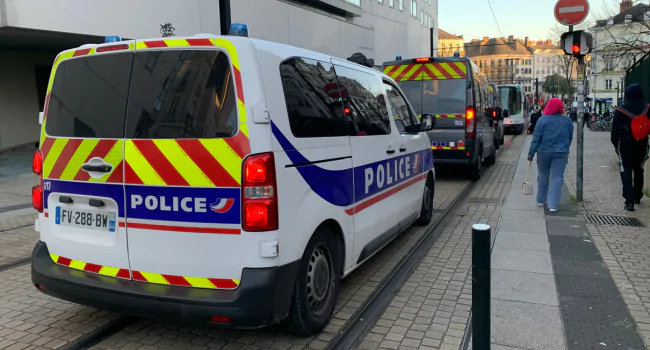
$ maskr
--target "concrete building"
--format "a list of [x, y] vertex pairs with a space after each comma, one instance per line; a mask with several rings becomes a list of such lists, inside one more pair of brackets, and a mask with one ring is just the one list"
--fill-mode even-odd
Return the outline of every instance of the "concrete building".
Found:
[[635, 6], [631, 0], [622, 0], [619, 9], [619, 13], [606, 19], [596, 21], [596, 25], [589, 29], [592, 34], [594, 48], [591, 54], [591, 60], [587, 68], [588, 90], [588, 96], [591, 101], [591, 106], [595, 107], [597, 101], [606, 106], [618, 105], [617, 96], [621, 96], [624, 84], [625, 71], [637, 59], [641, 58], [646, 52], [650, 51], [650, 5], [641, 2]]
[[[62, 0], [54, 2], [43, 0], [0, 0], [0, 151], [37, 142], [39, 134], [38, 115], [43, 108], [44, 97], [53, 60], [58, 52], [87, 43], [101, 43], [107, 35], [118, 35], [124, 38], [145, 38], [160, 37], [164, 33], [177, 36], [188, 36], [200, 33], [220, 34], [219, 0], [114, 0], [110, 1]], [[429, 56], [431, 47], [438, 47], [438, 0], [231, 0], [232, 22], [248, 24], [251, 37], [293, 45], [345, 58], [356, 52], [360, 52], [375, 60], [377, 67], [384, 61], [392, 60], [398, 55], [405, 57]], [[429, 29], [433, 27], [433, 41]]]
[[453, 56], [455, 52], [459, 53], [461, 57], [465, 56], [464, 41], [462, 34], [460, 36], [453, 34], [449, 33], [443, 30], [438, 28], [438, 49], [437, 56]]
[[537, 78], [539, 83], [539, 89], [540, 99], [547, 101], [551, 98], [551, 94], [543, 91], [541, 87], [549, 76], [556, 74], [566, 78], [568, 75], [575, 82], [577, 75], [576, 65], [570, 61], [570, 56], [565, 55], [564, 51], [554, 44], [552, 40], [540, 41], [535, 42], [531, 43], [530, 47], [533, 51], [533, 64], [534, 68], [533, 78]]
[[533, 71], [533, 50], [528, 44], [528, 37], [523, 40], [514, 38], [514, 35], [507, 38], [493, 38], [485, 37], [481, 40], [477, 38], [465, 44], [465, 53], [469, 57], [485, 72], [489, 80], [498, 84], [517, 83], [523, 86], [526, 94], [530, 97], [532, 102], [534, 92]]

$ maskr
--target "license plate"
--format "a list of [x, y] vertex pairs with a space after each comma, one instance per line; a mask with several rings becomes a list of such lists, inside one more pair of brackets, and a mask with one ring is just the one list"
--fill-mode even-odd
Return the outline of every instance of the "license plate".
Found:
[[462, 120], [456, 120], [455, 123], [456, 126], [462, 126], [464, 125], [464, 121]]
[[116, 228], [116, 213], [112, 212], [105, 212], [71, 209], [63, 208], [57, 205], [56, 210], [56, 214], [55, 223], [58, 225], [92, 229], [104, 231], [115, 232]]

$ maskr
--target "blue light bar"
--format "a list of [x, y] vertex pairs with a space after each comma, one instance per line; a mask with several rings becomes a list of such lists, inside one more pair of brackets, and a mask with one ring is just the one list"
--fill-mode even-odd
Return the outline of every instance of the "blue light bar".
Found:
[[122, 39], [120, 36], [108, 36], [106, 37], [105, 38], [105, 43], [119, 42], [123, 40]]
[[236, 36], [248, 37], [248, 33], [249, 34], [247, 25], [238, 23], [232, 23], [230, 28], [230, 32], [229, 35]]
[[458, 52], [454, 52], [454, 57], [460, 57], [460, 53]]
[[402, 58], [402, 56], [396, 56], [396, 60], [401, 60]]

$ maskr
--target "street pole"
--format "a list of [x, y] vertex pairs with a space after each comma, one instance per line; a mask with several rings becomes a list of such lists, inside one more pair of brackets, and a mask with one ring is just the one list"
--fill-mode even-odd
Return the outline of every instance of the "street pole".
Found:
[[577, 129], [577, 160], [576, 199], [579, 201], [583, 201], [583, 162], [584, 152], [583, 154], [584, 146], [584, 131], [583, 127], [585, 122], [583, 117], [584, 111], [584, 78], [585, 72], [584, 61], [584, 57], [578, 57], [578, 73], [577, 88], [578, 92]]
[[[434, 27], [430, 28], [430, 57], [434, 57]], [[453, 56], [453, 53], [452, 54]]]
[[535, 94], [536, 98], [535, 105], [539, 105], [539, 89], [538, 85], [539, 83], [538, 78], [535, 78]]
[[230, 31], [231, 21], [231, 13], [230, 0], [219, 0], [219, 5], [220, 25], [221, 35], [228, 35]]

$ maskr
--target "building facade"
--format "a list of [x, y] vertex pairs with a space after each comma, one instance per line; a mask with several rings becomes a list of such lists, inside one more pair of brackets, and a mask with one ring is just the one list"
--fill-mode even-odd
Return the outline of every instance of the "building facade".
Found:
[[478, 65], [487, 76], [490, 81], [499, 84], [507, 84], [514, 83], [522, 85], [526, 94], [530, 97], [532, 102], [534, 92], [533, 69], [533, 50], [528, 44], [528, 37], [523, 40], [514, 38], [514, 35], [507, 38], [493, 38], [485, 37], [481, 40], [477, 38], [465, 44], [465, 53], [469, 57]]
[[[38, 115], [42, 109], [52, 63], [58, 52], [89, 43], [102, 43], [105, 36], [116, 35], [126, 38], [150, 38], [164, 36], [189, 36], [201, 33], [220, 34], [219, 0], [113, 0], [109, 2], [78, 0], [61, 0], [54, 2], [43, 0], [0, 0], [0, 94], [0, 151], [37, 142], [39, 134]], [[428, 56], [432, 48], [438, 48], [438, 0], [230, 0], [232, 23], [247, 23], [251, 37], [294, 45], [345, 59], [358, 51], [375, 60], [378, 69], [383, 61], [393, 60], [397, 56], [409, 57]], [[430, 35], [433, 27], [433, 41]]]
[[439, 28], [438, 29], [438, 49], [437, 56], [453, 56], [457, 51], [461, 57], [465, 56], [464, 42], [463, 35], [459, 36], [454, 34], [449, 33]]
[[620, 4], [619, 13], [607, 19], [598, 20], [594, 26], [589, 29], [593, 38], [593, 49], [590, 55], [591, 59], [587, 68], [587, 89], [591, 106], [595, 107], [598, 101], [600, 105], [611, 106], [619, 105], [624, 89], [624, 78], [626, 70], [635, 60], [639, 59], [646, 53], [650, 51], [650, 4], [640, 3], [636, 5], [630, 0], [623, 0]]
[[[575, 63], [571, 59], [559, 46], [554, 44], [552, 40], [532, 42], [530, 45], [533, 51], [533, 60], [534, 72], [533, 77], [537, 79], [539, 87], [540, 102], [548, 101], [553, 95], [558, 97], [557, 93], [553, 94], [553, 91], [545, 93], [541, 87], [548, 78], [554, 75], [558, 75], [567, 78], [571, 78], [574, 85], [577, 77], [577, 71]], [[572, 99], [572, 96], [563, 96], [568, 99]]]

